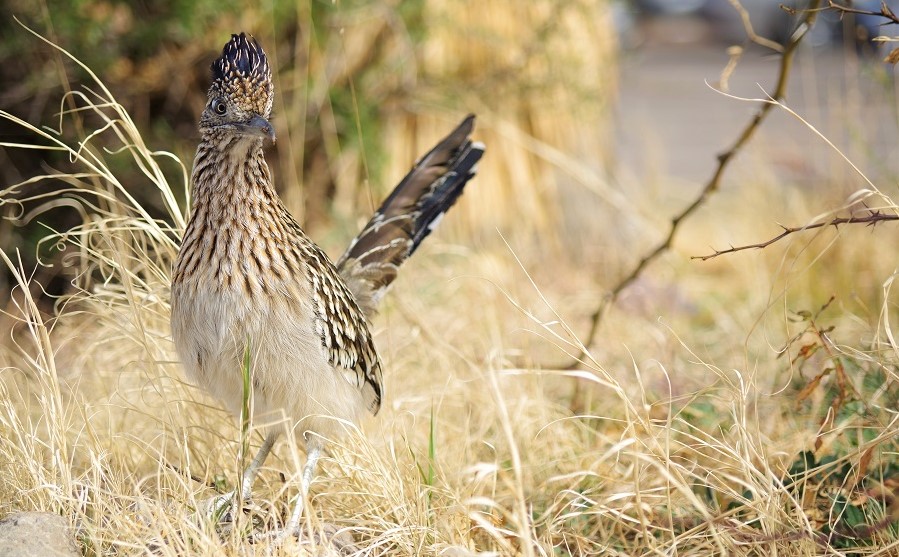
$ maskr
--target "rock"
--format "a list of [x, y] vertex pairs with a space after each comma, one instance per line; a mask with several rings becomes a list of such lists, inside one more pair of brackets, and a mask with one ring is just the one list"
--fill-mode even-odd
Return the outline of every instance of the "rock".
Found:
[[70, 535], [68, 523], [63, 517], [51, 513], [35, 512], [23, 512], [9, 515], [0, 520], [0, 556], [7, 557], [79, 557], [80, 554], [74, 540]]

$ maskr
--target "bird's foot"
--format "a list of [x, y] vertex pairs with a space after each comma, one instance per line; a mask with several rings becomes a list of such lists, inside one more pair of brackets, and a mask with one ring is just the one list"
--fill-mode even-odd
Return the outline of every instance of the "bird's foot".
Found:
[[249, 498], [242, 498], [239, 502], [235, 491], [231, 491], [226, 493], [215, 496], [202, 502], [198, 509], [198, 513], [215, 524], [233, 524], [235, 521], [236, 510], [240, 504], [240, 511], [244, 514], [252, 514], [257, 511], [259, 511], [259, 507], [252, 502]]
[[273, 545], [279, 547], [289, 543], [295, 543], [301, 546], [329, 547], [340, 555], [347, 555], [359, 553], [360, 549], [356, 544], [351, 534], [347, 531], [329, 523], [319, 523], [309, 536], [310, 530], [301, 525], [292, 527], [286, 524], [284, 528], [254, 534], [252, 538], [253, 542]]
[[231, 491], [226, 493], [216, 496], [204, 502], [205, 504], [202, 509], [207, 518], [216, 523], [233, 522], [233, 510], [236, 505], [236, 491]]
[[289, 530], [286, 528], [273, 530], [262, 532], [256, 532], [251, 537], [252, 543], [267, 543], [275, 545], [280, 545], [291, 538], [295, 538], [300, 539], [302, 536], [300, 530]]

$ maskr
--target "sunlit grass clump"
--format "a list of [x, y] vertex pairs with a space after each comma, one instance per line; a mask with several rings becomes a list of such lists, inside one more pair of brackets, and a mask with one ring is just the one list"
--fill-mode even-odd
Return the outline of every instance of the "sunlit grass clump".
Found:
[[[825, 230], [780, 249], [697, 264], [677, 250], [664, 257], [610, 314], [590, 351], [577, 338], [607, 285], [563, 251], [541, 252], [524, 222], [519, 236], [455, 245], [435, 238], [404, 271], [375, 325], [386, 371], [387, 401], [380, 415], [338, 439], [314, 484], [304, 543], [347, 554], [395, 555], [554, 554], [805, 555], [897, 551], [896, 362], [892, 276], [899, 244], [890, 231]], [[59, 253], [72, 278], [72, 292], [50, 307], [13, 250], [0, 254], [15, 278], [4, 320], [11, 325], [0, 355], [0, 516], [22, 510], [46, 510], [67, 517], [85, 555], [243, 555], [266, 550], [247, 542], [247, 533], [282, 520], [303, 464], [302, 451], [286, 442], [263, 470], [253, 507], [226, 529], [204, 513], [211, 497], [234, 486], [244, 451], [240, 423], [183, 379], [168, 336], [168, 285], [188, 198], [185, 164], [144, 144], [132, 120], [95, 75], [93, 84], [61, 98], [59, 119], [48, 129], [0, 112], [35, 136], [30, 144], [1, 146], [66, 153], [68, 164], [0, 190], [0, 204], [22, 208], [11, 216], [35, 218], [62, 204], [82, 214], [80, 226], [48, 233], [43, 249]], [[748, 232], [765, 237], [773, 187], [753, 183], [752, 193], [724, 201], [702, 226], [701, 240], [687, 240], [682, 250], [729, 226], [737, 212], [760, 224]], [[637, 251], [612, 230], [601, 242], [621, 260]], [[145, 183], [119, 183], [112, 168], [139, 168]], [[152, 190], [164, 215], [150, 214], [133, 195]], [[808, 198], [799, 189], [776, 192], [798, 203]], [[67, 185], [49, 195], [36, 187], [44, 181]], [[259, 444], [261, 424], [249, 424], [250, 444]], [[274, 552], [296, 554], [290, 544]]]

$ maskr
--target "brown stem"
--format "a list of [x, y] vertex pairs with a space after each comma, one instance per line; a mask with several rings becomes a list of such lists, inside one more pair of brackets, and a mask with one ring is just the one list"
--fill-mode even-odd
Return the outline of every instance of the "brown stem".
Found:
[[716, 250], [710, 254], [699, 256], [694, 256], [690, 259], [698, 259], [704, 261], [726, 254], [752, 249], [762, 249], [794, 233], [798, 232], [826, 227], [831, 225], [835, 227], [842, 224], [863, 224], [874, 225], [880, 222], [899, 220], [899, 215], [893, 214], [885, 214], [878, 212], [873, 212], [865, 216], [859, 217], [843, 217], [835, 218], [825, 222], [819, 222], [797, 227], [786, 227], [782, 226], [783, 232], [767, 241], [734, 247], [722, 250]]
[[888, 20], [886, 23], [899, 24], [899, 19], [886, 3], [882, 1], [880, 11], [875, 11], [853, 8], [849, 6], [843, 5], [830, 0], [829, 3], [828, 8], [843, 13], [878, 16], [882, 17]]

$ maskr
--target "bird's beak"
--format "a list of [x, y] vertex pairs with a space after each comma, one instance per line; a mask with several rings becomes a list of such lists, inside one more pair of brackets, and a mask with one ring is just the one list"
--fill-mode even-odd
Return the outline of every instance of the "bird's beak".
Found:
[[270, 139], [274, 143], [276, 139], [274, 128], [268, 120], [259, 115], [255, 115], [245, 124], [238, 125], [238, 129], [242, 132], [249, 135]]

